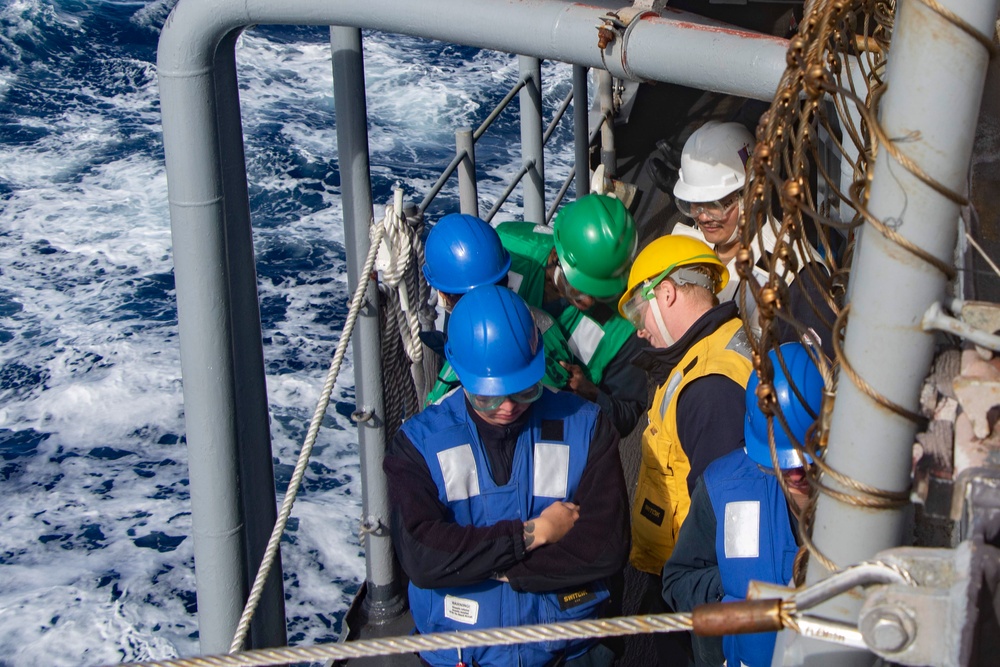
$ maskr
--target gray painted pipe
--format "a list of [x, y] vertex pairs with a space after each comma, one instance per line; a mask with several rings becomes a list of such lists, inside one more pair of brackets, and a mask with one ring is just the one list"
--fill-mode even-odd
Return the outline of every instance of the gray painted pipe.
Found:
[[[935, 179], [953, 191], [964, 194], [988, 60], [985, 47], [920, 2], [899, 4], [886, 80], [890, 83], [882, 102], [881, 117], [887, 136], [896, 138], [898, 148]], [[910, 411], [918, 411], [920, 388], [932, 361], [934, 334], [922, 330], [921, 319], [930, 304], [944, 298], [947, 278], [939, 271], [884, 238], [875, 228], [865, 225], [850, 282], [850, 313], [844, 351], [852, 366], [879, 392]], [[832, 467], [851, 478], [887, 491], [904, 492], [910, 484], [911, 451], [917, 425], [875, 403], [841, 372], [832, 420], [827, 460]], [[960, 207], [910, 174], [881, 147], [875, 164], [869, 203], [871, 212], [919, 247], [951, 266]], [[879, 551], [909, 542], [904, 536], [904, 510], [874, 510], [846, 505], [828, 496], [820, 496], [812, 537], [819, 549], [841, 567], [869, 559]], [[941, 4], [987, 36], [992, 35], [998, 10], [998, 0], [942, 0]], [[805, 665], [870, 665], [874, 657], [864, 652], [835, 653], [830, 645], [804, 641]], [[856, 621], [860, 601], [856, 598], [838, 599], [817, 610], [818, 615], [850, 622]], [[814, 559], [809, 560], [807, 584], [823, 579], [829, 573]], [[824, 481], [839, 490], [846, 490], [829, 477]]]
[[[208, 67], [201, 75], [186, 78], [183, 86], [161, 85], [162, 123], [164, 132], [175, 275], [191, 493], [194, 553], [197, 570], [197, 589], [201, 649], [207, 653], [226, 653], [242, 609], [247, 578], [239, 481], [239, 431], [236, 402], [231, 299], [227, 258], [225, 193], [217, 120], [214, 80]], [[197, 174], [185, 175], [188, 164], [197, 164]]]
[[[389, 620], [401, 612], [404, 604], [396, 574], [397, 567], [388, 528], [390, 521], [386, 480], [382, 468], [386, 446], [380, 330], [377, 306], [378, 297], [376, 284], [370, 282], [352, 341], [355, 369], [356, 404], [359, 412], [370, 414], [371, 418], [358, 424], [363, 500], [363, 525], [368, 528], [363, 536], [366, 559], [367, 592], [363, 607], [369, 619], [376, 623]], [[361, 270], [370, 247], [369, 230], [373, 209], [368, 147], [367, 113], [361, 33], [359, 29], [333, 26], [330, 30], [333, 55], [334, 90], [338, 155], [340, 168], [349, 293], [356, 288]]]
[[456, 154], [464, 156], [457, 168], [459, 186], [460, 204], [461, 213], [479, 217], [478, 186], [476, 176], [475, 141], [473, 137], [473, 132], [471, 128], [463, 128], [456, 131]]
[[601, 127], [601, 135], [600, 158], [605, 170], [605, 176], [611, 178], [617, 176], [617, 166], [615, 145], [613, 97], [613, 90], [614, 84], [612, 76], [606, 71], [598, 70], [597, 75], [599, 104], [603, 123]]
[[525, 83], [519, 93], [520, 125], [522, 165], [530, 165], [523, 180], [523, 219], [541, 224], [546, 220], [544, 177], [544, 158], [541, 86], [541, 62], [536, 58], [525, 56], [519, 56], [519, 75]]
[[[240, 113], [239, 106], [219, 104], [221, 153], [228, 156], [222, 168], [227, 214], [227, 253], [231, 303], [233, 359], [240, 376], [235, 386], [235, 406], [239, 448], [239, 473], [246, 561], [243, 571], [234, 571], [234, 577], [244, 578], [241, 599], [244, 603], [262, 560], [277, 518], [277, 512], [260, 318]], [[283, 647], [287, 642], [280, 552], [273, 563], [245, 641], [246, 648]], [[216, 99], [228, 99], [238, 94], [236, 65], [231, 46], [241, 31], [232, 31], [217, 53], [216, 82]]]
[[787, 41], [667, 8], [664, 17], [644, 17], [630, 30], [626, 48], [622, 48], [623, 36], [612, 42], [603, 55], [597, 44], [597, 30], [608, 10], [629, 7], [630, 3], [598, 0], [586, 5], [559, 0], [522, 0], [518, 2], [498, 2], [494, 0], [430, 0], [418, 3], [407, 0], [369, 0], [363, 3], [344, 0], [180, 0], [165, 24], [159, 43], [158, 62], [160, 77], [177, 78], [201, 75], [209, 70], [216, 46], [228, 31], [253, 24], [294, 24], [341, 25], [409, 35], [603, 69], [627, 79], [624, 62], [633, 76], [770, 101], [784, 71]]

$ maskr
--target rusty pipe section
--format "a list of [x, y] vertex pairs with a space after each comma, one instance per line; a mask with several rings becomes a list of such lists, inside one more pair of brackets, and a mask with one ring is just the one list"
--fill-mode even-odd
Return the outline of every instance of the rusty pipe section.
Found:
[[764, 600], [750, 600], [700, 605], [694, 609], [692, 614], [693, 630], [697, 636], [717, 636], [764, 632], [774, 632], [783, 629], [780, 614], [782, 599], [766, 599]]

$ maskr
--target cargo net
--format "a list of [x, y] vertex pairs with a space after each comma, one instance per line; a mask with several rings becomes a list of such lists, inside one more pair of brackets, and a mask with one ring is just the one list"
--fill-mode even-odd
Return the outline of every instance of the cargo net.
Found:
[[[826, 382], [822, 410], [805, 443], [792, 443], [814, 461], [806, 466], [812, 493], [798, 515], [802, 545], [796, 561], [794, 583], [802, 585], [807, 558], [812, 558], [832, 572], [843, 569], [820, 552], [810, 538], [816, 500], [823, 493], [843, 502], [875, 509], [900, 507], [908, 502], [908, 495], [865, 486], [828, 467], [823, 461], [837, 381], [851, 382], [881, 405], [921, 425], [925, 419], [879, 394], [857, 373], [843, 353], [842, 340], [850, 308], [843, 303], [854, 254], [855, 232], [864, 224], [952, 278], [956, 271], [906, 240], [867, 211], [867, 197], [876, 153], [894, 160], [938, 192], [962, 205], [968, 201], [929, 178], [888, 139], [877, 119], [896, 10], [895, 1], [818, 0], [810, 4], [787, 53], [787, 67], [770, 108], [759, 120], [756, 145], [741, 203], [742, 241], [736, 264], [744, 286], [737, 298], [744, 313], [752, 298], [756, 303], [760, 337], [754, 344], [754, 364], [761, 380], [757, 395], [771, 431], [772, 459], [777, 470], [773, 433], [785, 422], [774, 396], [772, 363], [767, 353], [786, 341], [801, 339], [814, 356]], [[918, 1], [988, 46], [993, 53], [993, 43], [932, 0]], [[850, 492], [830, 488], [830, 478]], [[778, 474], [787, 497], [787, 485]]]

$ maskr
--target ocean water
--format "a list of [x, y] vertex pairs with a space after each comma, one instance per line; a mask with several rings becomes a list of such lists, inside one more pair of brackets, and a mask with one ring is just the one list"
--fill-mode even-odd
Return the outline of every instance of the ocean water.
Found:
[[[95, 665], [198, 654], [197, 610], [171, 243], [155, 64], [158, 31], [174, 2], [0, 0], [0, 521], [0, 665]], [[286, 487], [346, 314], [346, 274], [327, 28], [269, 27], [248, 30], [237, 47], [276, 475], [279, 493]], [[517, 78], [516, 57], [391, 35], [365, 33], [373, 180], [378, 207], [391, 200], [391, 185], [398, 181], [417, 202], [454, 154], [453, 133], [460, 126], [476, 127]], [[353, 368], [348, 357], [282, 547], [289, 641], [294, 645], [333, 641], [365, 570], [357, 533], [361, 495], [356, 435], [348, 416], [353, 409]], [[510, 111], [477, 146], [485, 211], [518, 167], [516, 110]], [[564, 122], [548, 150], [547, 179], [552, 194], [569, 171], [572, 130]], [[550, 111], [569, 90], [571, 73], [565, 65], [545, 64], [544, 96]], [[428, 211], [431, 221], [458, 206], [454, 185]], [[518, 191], [496, 220], [520, 217]]]

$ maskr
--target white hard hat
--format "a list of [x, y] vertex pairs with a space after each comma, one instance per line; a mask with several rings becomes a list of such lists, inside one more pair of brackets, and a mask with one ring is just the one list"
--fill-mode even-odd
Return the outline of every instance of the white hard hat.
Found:
[[709, 121], [692, 133], [683, 147], [678, 179], [673, 190], [674, 198], [691, 202], [707, 202], [719, 200], [742, 187], [746, 181], [746, 164], [753, 150], [755, 142], [750, 132], [741, 123]]

